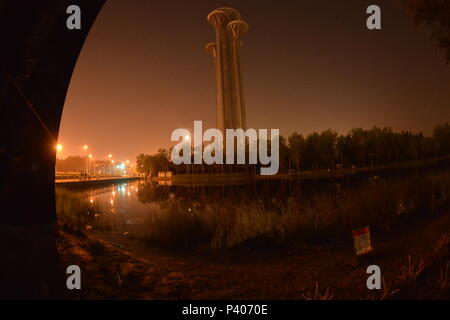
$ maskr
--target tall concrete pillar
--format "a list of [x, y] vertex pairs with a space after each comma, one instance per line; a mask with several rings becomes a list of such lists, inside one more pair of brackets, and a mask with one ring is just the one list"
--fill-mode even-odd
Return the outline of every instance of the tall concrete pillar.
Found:
[[245, 22], [241, 21], [239, 12], [234, 9], [225, 7], [214, 10], [207, 17], [208, 22], [215, 27], [216, 41], [205, 46], [205, 50], [213, 56], [216, 74], [216, 127], [224, 132], [226, 129], [245, 128], [245, 110], [239, 61], [239, 44], [240, 46], [239, 34], [247, 31], [248, 26]]
[[235, 127], [246, 129], [246, 121], [245, 104], [242, 85], [242, 77], [240, 67], [239, 52], [239, 48], [241, 44], [240, 40], [239, 35], [248, 31], [248, 24], [241, 20], [236, 20], [228, 23], [227, 27], [229, 31], [231, 38], [231, 49], [232, 53], [231, 57], [232, 75], [233, 101], [234, 108], [235, 114]]

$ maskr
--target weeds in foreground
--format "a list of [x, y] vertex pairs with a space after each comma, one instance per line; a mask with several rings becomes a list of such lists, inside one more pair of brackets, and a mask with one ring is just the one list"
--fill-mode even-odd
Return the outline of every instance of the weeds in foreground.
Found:
[[401, 290], [398, 289], [394, 289], [393, 287], [393, 283], [394, 285], [395, 281], [393, 281], [388, 284], [387, 285], [386, 281], [384, 277], [382, 277], [382, 283], [381, 290], [373, 290], [367, 297], [368, 300], [388, 300], [392, 298]]
[[436, 280], [438, 289], [438, 292], [436, 298], [438, 298], [443, 294], [449, 290], [450, 286], [450, 263], [448, 259], [450, 240], [450, 234], [445, 234], [440, 237], [433, 250], [433, 258], [441, 264], [439, 268], [439, 275]]
[[314, 291], [305, 291], [299, 290], [302, 296], [305, 300], [332, 300], [334, 297], [330, 290], [328, 286], [324, 293], [320, 293], [318, 282], [315, 282], [315, 287]]
[[379, 298], [381, 300], [387, 300], [391, 298], [396, 295], [399, 291], [399, 289], [395, 289], [394, 290], [392, 281], [389, 285], [387, 284], [386, 283], [385, 278], [382, 278], [382, 290], [381, 294]]
[[93, 229], [108, 229], [108, 224], [102, 221], [101, 224], [99, 219], [101, 211], [99, 207], [90, 203], [89, 202], [84, 194], [74, 192], [60, 188], [56, 188], [56, 207], [58, 223], [59, 228], [60, 228], [67, 232], [81, 236], [86, 231]]
[[450, 235], [448, 234], [443, 234], [438, 241], [435, 246], [433, 251], [435, 255], [440, 256], [448, 253], [447, 250], [450, 243]]
[[408, 262], [407, 264], [402, 266], [402, 273], [398, 278], [399, 281], [403, 284], [407, 286], [411, 286], [411, 287], [415, 285], [416, 280], [424, 270], [425, 266], [424, 262], [422, 258], [419, 258], [417, 262], [413, 262], [411, 254], [408, 257]]
[[440, 276], [438, 280], [438, 285], [441, 293], [449, 289], [450, 288], [449, 269], [449, 261], [447, 261], [445, 265], [440, 269]]

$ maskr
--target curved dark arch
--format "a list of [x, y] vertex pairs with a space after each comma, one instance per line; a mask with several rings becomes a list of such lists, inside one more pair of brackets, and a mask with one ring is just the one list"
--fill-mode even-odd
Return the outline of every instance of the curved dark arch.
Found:
[[[32, 293], [24, 295], [18, 284], [9, 276], [18, 274], [24, 284], [31, 280], [26, 278], [26, 270], [19, 271], [21, 266], [37, 259], [44, 260], [45, 257], [29, 256], [43, 254], [52, 241], [45, 243], [45, 236], [29, 237], [36, 235], [37, 230], [44, 230], [56, 222], [54, 179], [55, 175], [55, 146], [65, 99], [75, 65], [86, 38], [105, 0], [0, 0], [0, 120], [0, 239], [2, 252], [7, 246], [12, 244], [10, 266], [2, 261], [0, 271], [0, 294], [10, 298], [12, 293], [3, 285], [2, 280], [10, 280], [10, 285], [18, 289], [16, 296], [34, 297]], [[68, 30], [66, 26], [67, 15], [66, 10], [69, 5], [78, 5], [81, 9], [81, 30]], [[48, 262], [42, 266], [41, 276], [35, 260], [32, 269], [38, 270], [30, 277], [43, 278], [44, 270], [49, 267], [52, 257], [48, 257]], [[26, 241], [34, 243], [34, 247], [27, 246]], [[28, 282], [28, 292], [32, 285]], [[9, 260], [7, 255], [1, 259]], [[21, 247], [17, 242], [24, 243]]]
[[[68, 1], [56, 0], [47, 1], [11, 0], [6, 2], [0, 0], [0, 38], [2, 43], [0, 53], [0, 110], [1, 114], [0, 167], [2, 177], [0, 195], [0, 225], [18, 226], [55, 223], [54, 179], [55, 155], [54, 148], [58, 135], [61, 116], [70, 80], [81, 49], [92, 25], [106, 0], [72, 0]], [[66, 8], [73, 3], [81, 8], [82, 22], [82, 30], [67, 30], [66, 25], [67, 14]]]

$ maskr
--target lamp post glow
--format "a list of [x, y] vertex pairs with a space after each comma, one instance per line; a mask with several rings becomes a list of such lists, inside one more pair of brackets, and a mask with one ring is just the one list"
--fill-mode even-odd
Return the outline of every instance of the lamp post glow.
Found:
[[[112, 157], [113, 155], [112, 154], [108, 154], [108, 157], [110, 160], [112, 164]], [[109, 171], [110, 176], [112, 173], [111, 164], [109, 167], [110, 170]]]
[[93, 172], [95, 175], [95, 161], [94, 159], [94, 164], [93, 162], [94, 166], [93, 171], [91, 171], [91, 159], [93, 158], [92, 154], [89, 154], [88, 157], [88, 164], [89, 172]]
[[[56, 148], [56, 151], [57, 155], [59, 151], [60, 153], [63, 149], [63, 146], [61, 144], [57, 144], [55, 148]], [[57, 162], [56, 160], [55, 167], [55, 171], [57, 171]]]
[[[86, 155], [85, 164], [85, 174], [87, 174], [88, 161], [88, 157]], [[84, 145], [83, 148], [85, 152], [88, 150], [88, 145]]]

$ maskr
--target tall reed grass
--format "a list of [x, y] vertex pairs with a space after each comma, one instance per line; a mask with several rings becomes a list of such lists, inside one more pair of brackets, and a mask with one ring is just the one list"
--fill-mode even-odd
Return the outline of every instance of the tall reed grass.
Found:
[[398, 224], [407, 223], [411, 220], [431, 216], [450, 203], [450, 174], [443, 174], [435, 176], [411, 178], [389, 181], [375, 180], [362, 185], [358, 189], [342, 191], [330, 194], [324, 193], [303, 197], [299, 195], [290, 197], [284, 202], [277, 202], [274, 198], [270, 205], [261, 200], [236, 203], [228, 199], [219, 204], [186, 204], [184, 200], [171, 199], [166, 201], [159, 210], [154, 210], [149, 214], [147, 231], [144, 237], [148, 242], [172, 248], [199, 248], [222, 249], [231, 248], [248, 241], [261, 238], [278, 243], [298, 239], [326, 238], [350, 234], [352, 228], [369, 225], [374, 229], [388, 231]]
[[93, 228], [107, 230], [108, 228], [108, 222], [100, 220], [101, 210], [97, 204], [91, 204], [87, 198], [87, 194], [80, 192], [75, 192], [60, 188], [56, 188], [56, 206], [58, 227], [68, 232], [79, 235], [83, 235], [86, 230]]
[[[344, 189], [333, 192], [315, 192], [309, 195], [294, 194], [282, 201], [275, 199], [240, 200], [224, 198], [222, 202], [188, 201], [184, 198], [170, 197], [160, 200], [159, 208], [151, 209], [144, 223], [144, 232], [139, 234], [139, 238], [149, 243], [173, 249], [188, 250], [204, 249], [221, 250], [231, 248], [259, 239], [276, 243], [301, 240], [323, 239], [350, 234], [352, 228], [370, 225], [373, 230], [391, 231], [397, 225], [405, 224], [414, 219], [428, 218], [450, 204], [450, 172], [426, 177], [403, 178], [395, 180], [370, 180], [355, 189]], [[59, 225], [66, 230], [75, 233], [83, 233], [88, 227], [100, 230], [112, 230], [107, 218], [102, 218], [101, 209], [88, 201], [86, 194], [57, 189], [57, 208]]]

